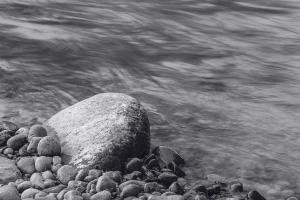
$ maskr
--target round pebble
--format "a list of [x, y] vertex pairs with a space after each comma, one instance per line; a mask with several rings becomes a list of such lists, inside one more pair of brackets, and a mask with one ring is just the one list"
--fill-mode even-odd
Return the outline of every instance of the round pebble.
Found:
[[45, 128], [41, 125], [34, 125], [29, 129], [28, 138], [29, 142], [33, 137], [43, 137], [47, 136], [47, 132]]
[[25, 174], [31, 174], [35, 172], [36, 171], [35, 166], [35, 162], [33, 158], [31, 157], [22, 157], [17, 163], [17, 165], [21, 172], [23, 172]]
[[59, 141], [53, 136], [47, 136], [43, 138], [42, 138], [39, 143], [37, 149], [38, 154], [41, 156], [59, 156], [61, 153], [61, 147]]
[[43, 172], [49, 170], [51, 170], [52, 161], [52, 157], [40, 156], [41, 157], [37, 157], [35, 161], [35, 167], [38, 172]]
[[7, 146], [15, 150], [17, 150], [24, 145], [27, 141], [27, 137], [24, 135], [16, 135], [14, 136], [9, 139], [8, 138], [7, 145]]
[[74, 180], [77, 174], [77, 169], [74, 167], [69, 165], [66, 165], [62, 166], [62, 167], [58, 169], [57, 173], [57, 177], [60, 181], [60, 182], [64, 184], [68, 184], [69, 181]]

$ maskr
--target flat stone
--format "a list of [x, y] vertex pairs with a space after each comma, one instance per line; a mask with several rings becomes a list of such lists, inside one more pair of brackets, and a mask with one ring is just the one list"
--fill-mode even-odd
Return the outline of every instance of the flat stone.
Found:
[[14, 182], [15, 181], [21, 177], [21, 173], [17, 167], [14, 162], [9, 159], [0, 156], [0, 184], [6, 184], [10, 182]]
[[33, 158], [31, 157], [22, 157], [17, 163], [18, 168], [25, 174], [31, 174], [35, 172], [36, 171], [35, 166], [35, 162]]
[[61, 111], [49, 119], [46, 124], [49, 131], [55, 134], [59, 137], [65, 161], [77, 167], [82, 168], [89, 166], [98, 166], [102, 169], [112, 170], [118, 162], [125, 162], [128, 158], [137, 157], [142, 157], [149, 152], [150, 144], [150, 134], [148, 117], [145, 110], [137, 100], [127, 95], [118, 93], [102, 93], [82, 101]]

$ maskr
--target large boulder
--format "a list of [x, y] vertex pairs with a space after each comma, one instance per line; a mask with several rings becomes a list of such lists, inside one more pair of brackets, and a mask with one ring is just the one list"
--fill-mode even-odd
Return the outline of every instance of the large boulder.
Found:
[[9, 159], [0, 156], [0, 184], [6, 184], [10, 182], [13, 182], [21, 177], [21, 173], [17, 167], [14, 162]]
[[145, 155], [149, 152], [150, 144], [150, 132], [149, 123], [146, 111], [140, 103], [134, 98], [124, 94], [116, 93], [102, 93], [89, 98], [65, 109], [56, 114], [47, 121], [46, 125], [50, 135], [54, 133], [59, 137], [64, 157], [64, 161], [79, 168], [92, 167], [99, 167], [103, 169], [107, 169], [112, 168], [132, 157], [141, 157]]

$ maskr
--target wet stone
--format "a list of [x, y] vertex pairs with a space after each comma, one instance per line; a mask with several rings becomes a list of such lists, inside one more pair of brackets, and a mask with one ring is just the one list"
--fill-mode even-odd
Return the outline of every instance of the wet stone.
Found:
[[15, 150], [19, 150], [19, 148], [21, 148], [27, 141], [27, 137], [24, 135], [16, 135], [7, 140], [7, 146]]

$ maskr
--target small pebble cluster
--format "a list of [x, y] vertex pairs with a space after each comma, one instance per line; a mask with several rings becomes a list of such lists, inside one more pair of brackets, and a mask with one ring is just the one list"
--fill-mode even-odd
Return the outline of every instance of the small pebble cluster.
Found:
[[[243, 189], [243, 184], [237, 181], [227, 181], [221, 178], [214, 177], [199, 181], [194, 185], [189, 185], [184, 178], [185, 174], [180, 168], [184, 163], [184, 161], [177, 152], [167, 147], [161, 146], [154, 149], [151, 154], [142, 159], [138, 158], [131, 158], [124, 166], [124, 170], [118, 171], [104, 171], [100, 169], [78, 169], [70, 165], [63, 165], [61, 157], [61, 147], [57, 138], [53, 136], [49, 136], [45, 128], [40, 125], [34, 125], [29, 128], [25, 127], [19, 128], [12, 123], [2, 123], [0, 126], [0, 156], [4, 156], [15, 161], [17, 166], [22, 174], [20, 179], [0, 187], [0, 200], [100, 200], [110, 200], [114, 199], [137, 200], [232, 200], [262, 200], [266, 199], [256, 191], [245, 192]], [[290, 197], [289, 200], [298, 200], [294, 197]]]

